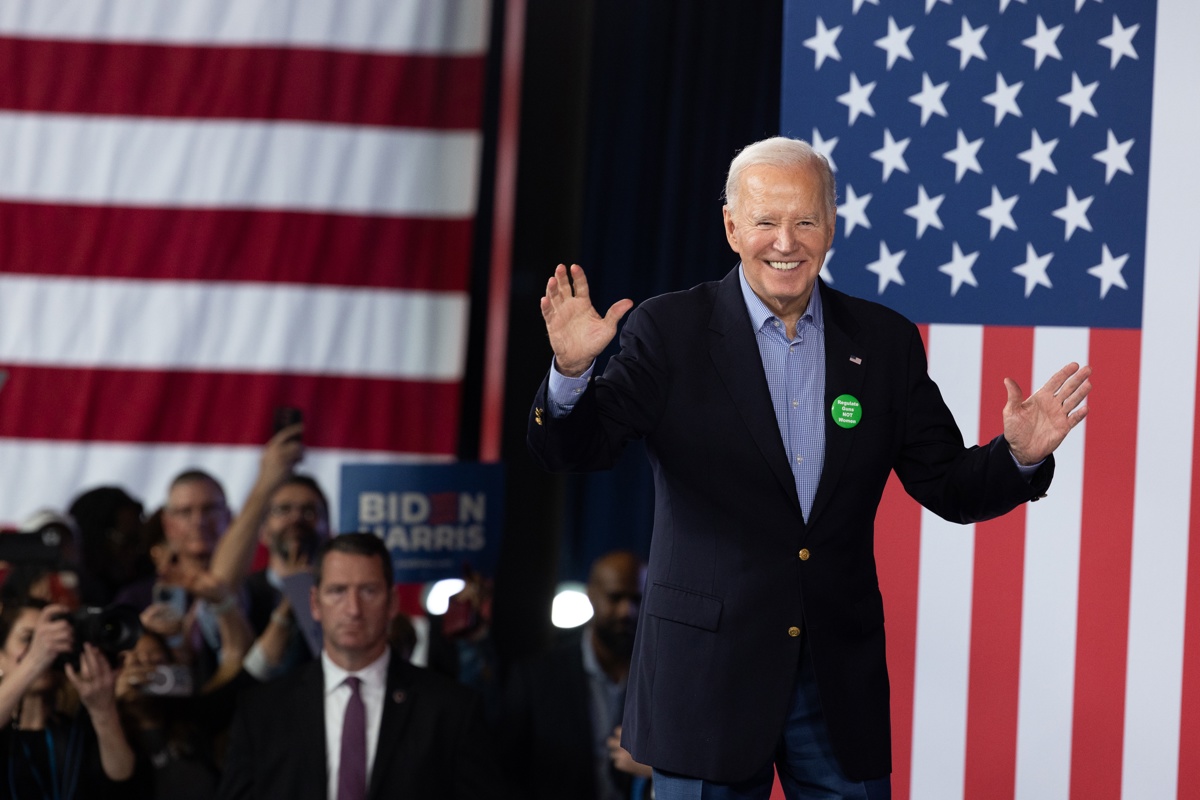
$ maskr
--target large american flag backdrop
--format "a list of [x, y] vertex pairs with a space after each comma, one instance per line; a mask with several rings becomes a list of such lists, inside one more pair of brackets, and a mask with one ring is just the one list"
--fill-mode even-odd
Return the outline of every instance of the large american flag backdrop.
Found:
[[1002, 0], [843, 0], [825, 3], [790, 0], [786, 6], [781, 130], [811, 141], [834, 162], [839, 185], [839, 224], [825, 276], [837, 288], [893, 306], [923, 326], [933, 374], [970, 443], [998, 434], [1007, 375], [1029, 392], [1069, 360], [1093, 364], [1096, 379], [1088, 420], [1061, 446], [1050, 496], [995, 521], [964, 528], [946, 523], [911, 503], [894, 478], [878, 516], [876, 549], [888, 618], [896, 796], [902, 798], [1125, 798], [1200, 797], [1200, 606], [1200, 489], [1195, 422], [1200, 264], [1200, 158], [1197, 154], [1200, 10], [1191, 0]]
[[469, 273], [480, 160], [482, 100], [490, 21], [490, 0], [8, 0], [0, 5], [0, 483], [0, 519], [15, 519], [43, 505], [62, 506], [80, 489], [118, 483], [156, 505], [173, 473], [195, 464], [224, 479], [234, 498], [249, 489], [276, 405], [297, 405], [306, 413], [307, 468], [336, 496], [340, 462], [452, 457], [456, 450], [467, 332]]

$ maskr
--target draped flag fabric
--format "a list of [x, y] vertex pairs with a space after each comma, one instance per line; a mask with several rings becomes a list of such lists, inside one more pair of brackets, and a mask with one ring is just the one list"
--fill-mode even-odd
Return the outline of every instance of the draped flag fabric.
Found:
[[1088, 419], [1060, 447], [1051, 494], [998, 520], [966, 527], [949, 524], [914, 505], [893, 478], [877, 518], [876, 552], [887, 616], [893, 721], [894, 790], [897, 798], [1200, 798], [1200, 673], [1200, 558], [1194, 545], [1200, 489], [1194, 453], [1200, 265], [1200, 158], [1197, 154], [1200, 10], [1191, 0], [986, 0], [843, 0], [827, 3], [787, 0], [781, 132], [809, 140], [832, 160], [838, 180], [838, 230], [824, 276], [837, 288], [895, 307], [922, 326], [934, 376], [970, 444], [999, 434], [1007, 375], [1029, 393], [1067, 362], [1089, 363], [1096, 369]]
[[224, 480], [234, 501], [250, 487], [278, 405], [298, 406], [305, 414], [308, 455], [304, 465], [335, 498], [341, 462], [452, 458], [456, 451], [468, 321], [468, 283], [480, 160], [485, 61], [490, 25], [489, 0], [150, 0], [14, 0], [0, 4], [0, 405], [0, 520], [15, 520], [44, 505], [62, 507], [79, 490], [116, 483], [156, 506], [173, 474], [194, 465]]

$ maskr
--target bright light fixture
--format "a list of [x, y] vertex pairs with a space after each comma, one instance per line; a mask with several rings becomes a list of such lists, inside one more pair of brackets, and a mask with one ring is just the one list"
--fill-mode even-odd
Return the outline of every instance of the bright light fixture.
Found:
[[446, 613], [450, 598], [462, 590], [466, 586], [463, 579], [454, 578], [441, 580], [425, 586], [423, 604], [428, 615], [441, 615]]
[[560, 584], [552, 605], [551, 618], [555, 627], [564, 629], [579, 627], [591, 619], [593, 612], [591, 604], [587, 597], [584, 585], [577, 582], [565, 582]]

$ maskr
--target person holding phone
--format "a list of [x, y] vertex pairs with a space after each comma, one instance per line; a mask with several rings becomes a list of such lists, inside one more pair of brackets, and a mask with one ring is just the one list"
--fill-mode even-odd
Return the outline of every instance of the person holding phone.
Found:
[[116, 681], [116, 693], [122, 726], [138, 757], [139, 771], [148, 775], [145, 799], [150, 800], [210, 800], [215, 794], [220, 778], [215, 743], [216, 737], [228, 728], [238, 693], [250, 680], [242, 674], [230, 681], [194, 693], [189, 666], [178, 662], [163, 636], [145, 630], [134, 647], [122, 654], [122, 665]]

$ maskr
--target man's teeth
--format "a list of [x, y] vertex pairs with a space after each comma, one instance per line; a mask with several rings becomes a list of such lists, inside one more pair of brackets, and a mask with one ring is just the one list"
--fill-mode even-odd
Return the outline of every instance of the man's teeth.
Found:
[[799, 262], [768, 261], [771, 267], [777, 270], [786, 271], [794, 269], [798, 266]]

